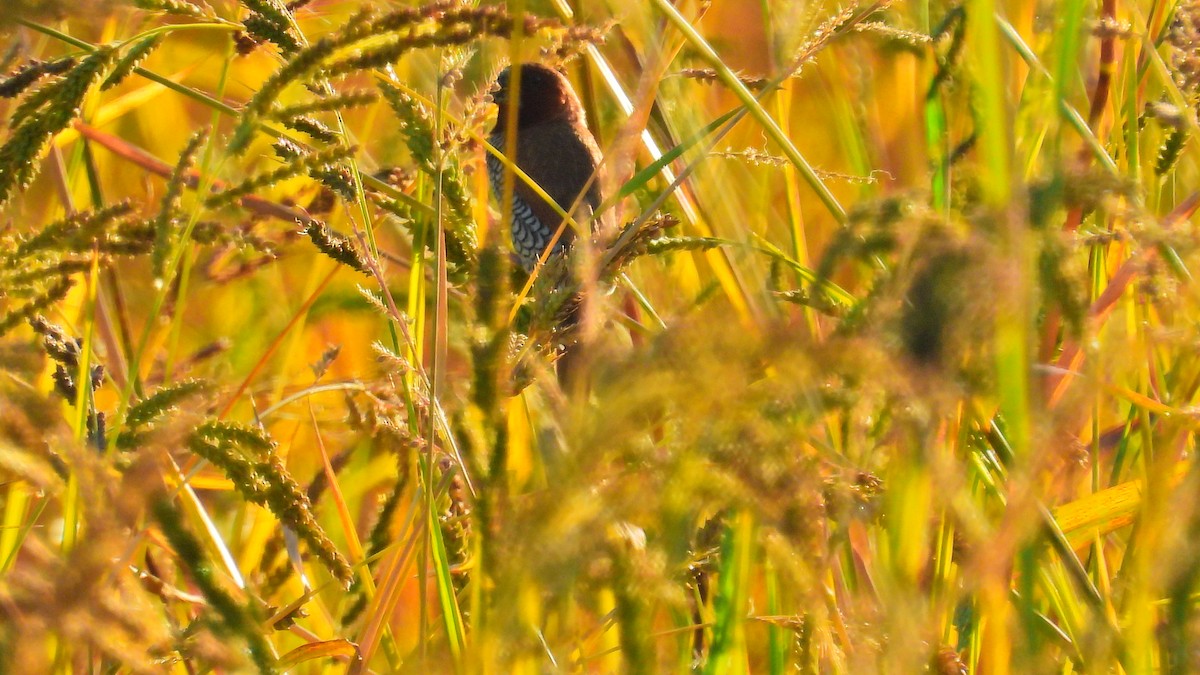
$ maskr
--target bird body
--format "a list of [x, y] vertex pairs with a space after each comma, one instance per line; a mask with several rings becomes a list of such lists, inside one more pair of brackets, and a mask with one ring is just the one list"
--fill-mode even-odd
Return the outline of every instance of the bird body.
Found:
[[[590, 222], [601, 203], [600, 186], [594, 175], [601, 160], [601, 152], [586, 123], [582, 107], [568, 80], [555, 70], [536, 64], [520, 65], [519, 99], [514, 103], [509, 100], [512, 68], [506, 69], [498, 78], [499, 91], [494, 96], [501, 110], [488, 142], [502, 153], [534, 182], [565, 212], [569, 212], [579, 226]], [[564, 219], [556, 209], [523, 180], [516, 178], [513, 184], [510, 227], [514, 249], [525, 270], [531, 270], [553, 239]], [[489, 153], [487, 161], [489, 179], [496, 196], [502, 200], [505, 165]], [[508, 115], [514, 109], [517, 115], [515, 152], [505, 146]], [[557, 253], [569, 248], [576, 234], [568, 224], [554, 245]]]

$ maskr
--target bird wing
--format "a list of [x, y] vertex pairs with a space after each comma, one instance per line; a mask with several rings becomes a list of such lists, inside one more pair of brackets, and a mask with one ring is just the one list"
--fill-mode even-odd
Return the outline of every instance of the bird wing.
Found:
[[[567, 123], [547, 123], [522, 130], [518, 150], [517, 163], [534, 182], [565, 211], [571, 208], [582, 189], [591, 180], [587, 193], [572, 215], [580, 226], [587, 223], [601, 202], [599, 179], [591, 179], [601, 159], [601, 152], [585, 129], [579, 130]], [[537, 218], [553, 233], [563, 221], [562, 217], [523, 181], [517, 180], [514, 193], [526, 201]], [[576, 234], [572, 227], [567, 227], [562, 236], [562, 243], [570, 242]]]

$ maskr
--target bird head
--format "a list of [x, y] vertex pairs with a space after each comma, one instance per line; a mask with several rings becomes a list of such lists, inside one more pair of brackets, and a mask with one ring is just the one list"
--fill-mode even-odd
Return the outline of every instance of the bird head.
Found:
[[[583, 120], [582, 107], [568, 80], [561, 73], [544, 65], [530, 63], [510, 67], [501, 72], [496, 80], [497, 91], [493, 95], [493, 100], [500, 106], [495, 129], [503, 129], [510, 110], [515, 110], [518, 128], [554, 121], [579, 122]], [[510, 100], [514, 91], [518, 95], [514, 105]], [[519, 77], [515, 74], [514, 69], [519, 69]]]

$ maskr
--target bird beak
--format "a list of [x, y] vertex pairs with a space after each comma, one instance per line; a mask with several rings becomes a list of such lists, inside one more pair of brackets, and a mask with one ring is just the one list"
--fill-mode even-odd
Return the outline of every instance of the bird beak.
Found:
[[509, 71], [506, 69], [497, 76], [495, 81], [496, 91], [492, 94], [493, 102], [499, 105], [503, 105], [507, 103], [508, 99], [508, 89]]

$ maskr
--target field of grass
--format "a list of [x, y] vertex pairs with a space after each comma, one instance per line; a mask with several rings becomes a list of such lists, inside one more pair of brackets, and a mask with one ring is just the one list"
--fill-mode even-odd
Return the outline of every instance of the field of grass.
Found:
[[[513, 0], [504, 4], [251, 0], [120, 0], [84, 2], [2, 2], [0, 176], [0, 673], [249, 672], [1180, 673], [1200, 671], [1200, 470], [1194, 457], [1200, 393], [1200, 241], [1193, 222], [1200, 200], [1200, 4], [1194, 0], [798, 2], [779, 0]], [[488, 87], [505, 64], [533, 61], [560, 66], [576, 87], [606, 159], [598, 176], [614, 226], [530, 277], [515, 265], [483, 165], [495, 112]], [[562, 344], [572, 345], [576, 386], [560, 388], [552, 363]], [[558, 320], [572, 296], [583, 297], [582, 321], [569, 330]]]

